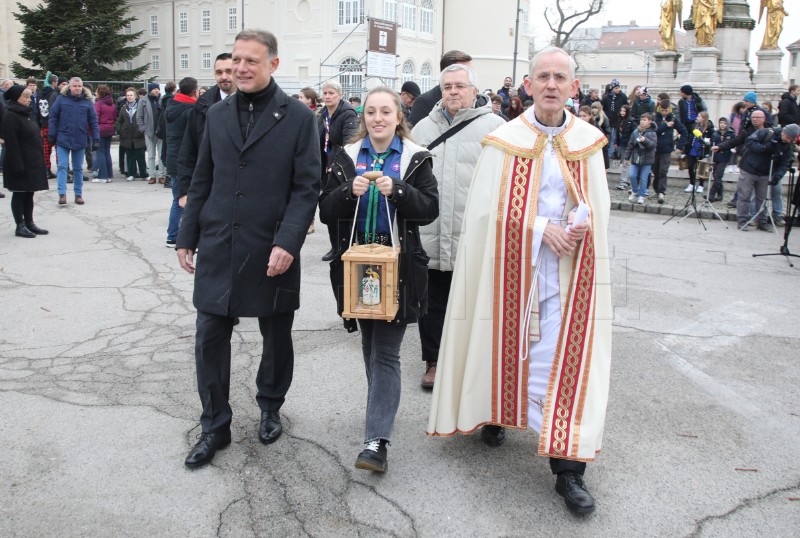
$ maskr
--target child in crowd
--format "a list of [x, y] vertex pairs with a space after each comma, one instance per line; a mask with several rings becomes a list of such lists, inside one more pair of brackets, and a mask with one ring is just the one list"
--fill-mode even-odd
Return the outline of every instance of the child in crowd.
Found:
[[[619, 121], [616, 128], [618, 132], [617, 140], [618, 142], [614, 149], [615, 154], [619, 150], [620, 154], [624, 153], [624, 148], [626, 148], [630, 139], [631, 134], [636, 127], [636, 123], [634, 123], [630, 116], [630, 106], [626, 104], [621, 107], [618, 116]], [[618, 190], [627, 190], [629, 187], [627, 179], [628, 176], [625, 163], [620, 171], [620, 181], [617, 187]]]
[[[715, 152], [713, 156], [714, 167], [713, 174], [713, 182], [709, 190], [708, 199], [710, 202], [721, 201], [723, 196], [723, 188], [722, 179], [732, 155], [731, 150]], [[725, 117], [720, 117], [718, 121], [719, 128], [714, 131], [713, 140], [713, 145], [718, 146], [723, 142], [730, 140], [736, 136], [735, 131], [729, 126], [728, 121]]]
[[697, 162], [703, 159], [709, 153], [711, 146], [711, 142], [714, 135], [714, 127], [713, 122], [709, 119], [707, 111], [701, 111], [698, 116], [692, 129], [688, 129], [688, 141], [684, 150], [688, 165], [689, 178], [690, 182], [684, 192], [691, 192], [702, 193], [704, 179], [696, 177], [697, 167]]
[[642, 205], [647, 194], [647, 182], [654, 161], [657, 141], [657, 136], [650, 113], [642, 113], [638, 127], [631, 135], [624, 154], [625, 161], [630, 164], [629, 178], [631, 186], [631, 193], [628, 199]]

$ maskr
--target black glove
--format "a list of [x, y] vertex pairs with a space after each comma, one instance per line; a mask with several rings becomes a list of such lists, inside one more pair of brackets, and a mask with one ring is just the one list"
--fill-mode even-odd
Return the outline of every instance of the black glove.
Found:
[[56, 138], [57, 137], [48, 135], [47, 138], [49, 145], [54, 146], [56, 143]]
[[774, 186], [779, 184], [781, 180], [780, 176], [779, 178], [772, 178], [770, 182], [769, 183], [770, 186]]
[[92, 146], [91, 147], [93, 152], [97, 151], [99, 148], [99, 141], [96, 141], [96, 140], [92, 142]]

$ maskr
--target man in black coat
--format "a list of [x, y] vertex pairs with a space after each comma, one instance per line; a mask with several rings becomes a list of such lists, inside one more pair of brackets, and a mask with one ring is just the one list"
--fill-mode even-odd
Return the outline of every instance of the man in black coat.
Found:
[[[420, 121], [428, 116], [432, 109], [442, 98], [442, 91], [437, 83], [433, 88], [416, 98], [412, 107], [409, 122], [411, 128]], [[440, 60], [440, 72], [449, 66], [458, 63], [471, 64], [472, 58], [469, 54], [456, 50], [452, 50], [444, 53]]]
[[800, 86], [793, 84], [789, 86], [788, 91], [783, 94], [778, 107], [778, 122], [782, 127], [793, 123], [800, 123], [800, 110], [798, 106], [797, 99], [798, 94], [800, 94]]
[[236, 87], [233, 75], [231, 53], [221, 53], [216, 57], [214, 65], [214, 73], [216, 85], [199, 97], [188, 119], [186, 130], [181, 145], [177, 163], [180, 195], [179, 202], [180, 206], [184, 207], [186, 203], [186, 198], [198, 157], [198, 149], [204, 133], [207, 111], [214, 104], [224, 99], [236, 91]]
[[[178, 259], [184, 270], [195, 275], [194, 305], [197, 309], [196, 360], [198, 389], [202, 405], [200, 440], [185, 459], [185, 466], [195, 468], [209, 463], [217, 450], [230, 444], [231, 407], [228, 403], [231, 354], [230, 340], [235, 317], [257, 317], [263, 340], [261, 363], [256, 378], [258, 404], [262, 412], [258, 438], [265, 444], [276, 441], [283, 432], [279, 412], [292, 380], [294, 355], [291, 334], [294, 312], [299, 306], [300, 278], [300, 251], [316, 209], [320, 180], [320, 158], [317, 127], [313, 112], [301, 102], [288, 96], [270, 76], [278, 68], [277, 41], [273, 34], [262, 30], [242, 30], [235, 39], [232, 62], [238, 93], [208, 108], [205, 133], [200, 146], [177, 241]], [[196, 249], [198, 253], [196, 268], [193, 257]]]

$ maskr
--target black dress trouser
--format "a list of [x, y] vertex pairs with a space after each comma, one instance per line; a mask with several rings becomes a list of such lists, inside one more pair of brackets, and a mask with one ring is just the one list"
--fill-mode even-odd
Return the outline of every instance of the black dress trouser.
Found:
[[567, 471], [572, 471], [582, 475], [584, 474], [586, 466], [586, 462], [554, 458], [550, 458], [550, 466], [553, 474], [558, 474]]
[[[195, 349], [197, 384], [202, 406], [201, 421], [202, 431], [214, 433], [229, 430], [232, 418], [232, 411], [229, 403], [231, 360], [231, 337], [235, 318], [198, 311], [196, 325], [196, 342]], [[282, 405], [292, 381], [294, 356], [291, 335], [294, 311], [258, 318], [260, 331], [263, 339], [262, 356], [256, 379], [257, 393], [256, 399], [261, 411], [278, 411]]]
[[422, 361], [437, 362], [446, 312], [453, 272], [428, 269], [428, 298], [427, 313], [419, 318], [418, 323], [421, 343]]

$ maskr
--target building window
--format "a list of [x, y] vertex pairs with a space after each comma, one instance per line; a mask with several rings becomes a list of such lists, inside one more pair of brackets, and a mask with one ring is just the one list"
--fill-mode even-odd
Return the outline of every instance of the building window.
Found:
[[238, 16], [237, 7], [228, 7], [228, 31], [234, 31], [238, 30]]
[[150, 18], [150, 36], [154, 36], [154, 37], [159, 35], [159, 30], [158, 15], [151, 15]]
[[406, 60], [402, 66], [401, 75], [401, 79], [402, 83], [409, 81], [414, 81], [414, 66], [411, 60]]
[[407, 30], [411, 30], [412, 31], [416, 30], [416, 5], [412, 1], [414, 0], [406, 0], [401, 7], [401, 26]]
[[201, 32], [211, 32], [211, 10], [207, 9], [203, 9], [201, 13]]
[[179, 56], [179, 68], [182, 70], [188, 70], [189, 68], [189, 57], [188, 53], [181, 53]]
[[180, 11], [178, 15], [179, 25], [179, 34], [188, 34], [188, 12], [184, 11]]
[[340, 65], [339, 82], [343, 89], [343, 98], [347, 99], [352, 96], [361, 94], [363, 77], [362, 66], [359, 61], [354, 58], [347, 58], [342, 61]]
[[424, 63], [421, 68], [420, 73], [420, 88], [423, 93], [430, 90], [432, 86], [431, 75], [432, 71], [431, 64], [427, 63]]
[[125, 61], [124, 66], [126, 68], [124, 69], [129, 71], [133, 69], [133, 65], [132, 61], [128, 60], [129, 61]]
[[397, 0], [384, 0], [383, 18], [388, 21], [397, 22]]
[[212, 67], [212, 62], [211, 53], [207, 52], [203, 52], [205, 53], [202, 53], [202, 69], [206, 70], [210, 70]]
[[125, 35], [129, 35], [132, 33], [132, 29], [130, 23], [127, 23], [123, 28], [123, 32]]
[[363, 0], [338, 0], [338, 22], [340, 26], [355, 24], [359, 23], [363, 20], [364, 12], [364, 4]]
[[160, 69], [160, 56], [156, 54], [152, 54], [151, 57], [150, 67], [152, 71], [159, 71]]
[[433, 35], [433, 0], [422, 0], [420, 11], [420, 32]]

